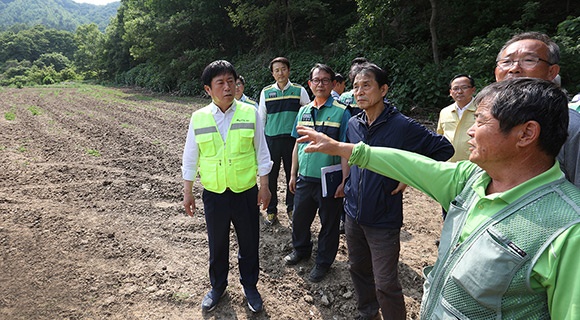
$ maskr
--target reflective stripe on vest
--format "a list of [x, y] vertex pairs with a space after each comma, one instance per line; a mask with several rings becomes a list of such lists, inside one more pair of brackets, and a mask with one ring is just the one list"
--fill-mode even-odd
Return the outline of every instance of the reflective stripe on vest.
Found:
[[218, 193], [223, 193], [227, 188], [238, 193], [248, 190], [256, 184], [257, 166], [256, 154], [254, 146], [254, 139], [256, 118], [254, 106], [243, 103], [236, 103], [234, 115], [228, 131], [225, 143], [218, 129], [210, 107], [206, 107], [195, 112], [192, 116], [192, 122], [199, 150], [198, 170], [201, 182], [205, 189]]

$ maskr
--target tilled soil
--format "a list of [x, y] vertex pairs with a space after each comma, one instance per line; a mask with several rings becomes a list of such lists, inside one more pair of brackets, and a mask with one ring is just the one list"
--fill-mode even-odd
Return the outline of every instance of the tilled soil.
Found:
[[[228, 293], [213, 312], [204, 315], [200, 308], [201, 299], [209, 289], [207, 240], [201, 202], [197, 203], [198, 211], [194, 218], [185, 215], [182, 205], [181, 157], [189, 118], [193, 110], [207, 104], [207, 100], [153, 95], [135, 89], [70, 84], [61, 86], [16, 89], [0, 87], [0, 319], [353, 319], [356, 315], [356, 303], [348, 269], [345, 241], [342, 235], [338, 256], [328, 277], [316, 285], [306, 280], [313, 261], [303, 262], [295, 266], [285, 266], [282, 257], [291, 251], [291, 231], [287, 217], [281, 214], [279, 224], [261, 227], [260, 259], [261, 269], [258, 287], [264, 299], [264, 311], [253, 315], [247, 307], [238, 279], [236, 233], [231, 234], [230, 269]], [[405, 224], [402, 230], [402, 247], [399, 267], [409, 319], [417, 319], [422, 289], [421, 268], [434, 262], [441, 223], [439, 204], [409, 187], [405, 193]], [[282, 172], [279, 185], [279, 200], [285, 191]], [[313, 229], [315, 240], [319, 225], [316, 219]], [[196, 181], [195, 188], [198, 198], [202, 188]]]

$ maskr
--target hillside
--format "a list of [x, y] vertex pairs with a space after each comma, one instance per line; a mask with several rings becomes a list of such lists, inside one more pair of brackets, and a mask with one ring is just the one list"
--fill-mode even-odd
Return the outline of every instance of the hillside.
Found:
[[16, 24], [24, 24], [30, 26], [40, 24], [44, 25], [50, 28], [74, 32], [79, 25], [94, 23], [98, 26], [101, 31], [104, 31], [111, 18], [115, 16], [121, 2], [114, 2], [104, 6], [99, 6], [90, 4], [78, 3], [68, 0], [0, 0], [0, 30], [5, 29]]

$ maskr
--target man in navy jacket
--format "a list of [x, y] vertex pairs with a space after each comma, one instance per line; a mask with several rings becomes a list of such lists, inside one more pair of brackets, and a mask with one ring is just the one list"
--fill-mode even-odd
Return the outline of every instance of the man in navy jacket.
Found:
[[[384, 316], [390, 319], [406, 319], [406, 311], [402, 289], [398, 277], [398, 265], [400, 245], [400, 230], [403, 220], [402, 195], [406, 185], [368, 170], [352, 166], [344, 189], [346, 218], [345, 229], [349, 258], [350, 272], [357, 298], [357, 307], [360, 319], [372, 319], [379, 318], [379, 306]], [[350, 119], [347, 131], [347, 140], [352, 143], [363, 142], [372, 146], [392, 147], [419, 153], [441, 161], [449, 159], [455, 152], [451, 144], [445, 137], [436, 134], [413, 120], [403, 115], [384, 98], [388, 90], [387, 73], [376, 65], [368, 63], [360, 67], [353, 83], [354, 94], [358, 107], [365, 110]]]

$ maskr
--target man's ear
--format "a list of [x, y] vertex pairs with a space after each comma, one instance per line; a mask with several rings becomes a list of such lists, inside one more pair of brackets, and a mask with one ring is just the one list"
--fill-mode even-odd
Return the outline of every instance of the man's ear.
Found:
[[551, 82], [557, 75], [558, 75], [560, 70], [560, 66], [558, 64], [554, 64], [549, 67], [549, 74], [548, 76]]
[[204, 89], [209, 96], [211, 97], [212, 93], [211, 95], [211, 87], [207, 85], [204, 85]]
[[541, 130], [540, 124], [536, 121], [530, 120], [520, 126], [518, 133], [518, 146], [525, 147], [529, 145], [538, 141]]
[[380, 90], [383, 97], [385, 97], [388, 91], [388, 87], [389, 88], [387, 84], [384, 84], [384, 85], [380, 87]]

